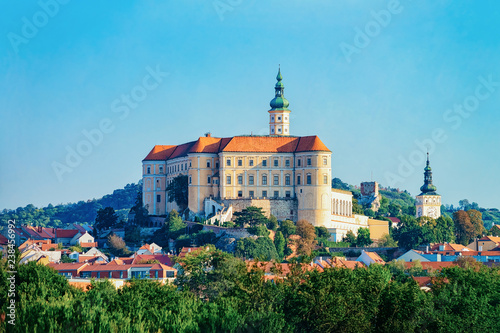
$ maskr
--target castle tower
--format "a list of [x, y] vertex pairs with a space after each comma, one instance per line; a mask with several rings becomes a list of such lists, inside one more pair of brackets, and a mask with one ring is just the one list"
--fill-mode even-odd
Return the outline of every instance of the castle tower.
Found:
[[284, 96], [284, 85], [282, 82], [282, 76], [279, 69], [276, 79], [278, 81], [275, 86], [275, 98], [272, 99], [270, 103], [271, 109], [268, 111], [270, 115], [270, 130], [269, 135], [275, 135], [286, 136], [290, 135], [290, 119], [289, 115], [291, 111], [288, 108], [289, 104], [288, 100]]
[[416, 217], [427, 216], [436, 219], [441, 216], [440, 207], [441, 209], [441, 196], [436, 193], [436, 187], [432, 183], [432, 170], [430, 166], [429, 157], [429, 153], [427, 153], [427, 162], [426, 166], [424, 170], [424, 185], [420, 188], [421, 192], [416, 198]]

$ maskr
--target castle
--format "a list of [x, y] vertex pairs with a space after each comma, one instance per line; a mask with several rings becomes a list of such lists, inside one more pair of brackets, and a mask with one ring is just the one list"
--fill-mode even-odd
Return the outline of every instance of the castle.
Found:
[[290, 219], [296, 222], [302, 218], [317, 226], [324, 226], [330, 231], [332, 240], [339, 241], [350, 230], [356, 234], [359, 227], [371, 227], [372, 239], [388, 232], [387, 222], [373, 220], [361, 215], [352, 215], [352, 192], [331, 189], [331, 152], [317, 136], [292, 136], [290, 132], [290, 117], [289, 102], [284, 96], [283, 78], [279, 69], [275, 89], [275, 97], [270, 101], [269, 120], [269, 135], [261, 136], [252, 135], [221, 138], [213, 137], [209, 134], [194, 141], [178, 145], [156, 145], [142, 162], [143, 166], [143, 202], [147, 206], [150, 215], [163, 216], [173, 209], [178, 209], [176, 202], [168, 202], [166, 187], [177, 176], [185, 174], [188, 178], [188, 208], [193, 215], [206, 217], [217, 216], [219, 220], [224, 219], [223, 212], [238, 211], [249, 206], [262, 207], [267, 215], [272, 214], [280, 220]]

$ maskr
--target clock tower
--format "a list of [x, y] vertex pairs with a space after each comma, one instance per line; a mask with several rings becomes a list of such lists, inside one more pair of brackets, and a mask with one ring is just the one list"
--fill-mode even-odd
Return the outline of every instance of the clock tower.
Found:
[[427, 216], [436, 219], [441, 216], [440, 207], [441, 209], [441, 196], [436, 193], [436, 187], [432, 183], [432, 170], [430, 166], [429, 157], [429, 153], [427, 153], [427, 161], [426, 166], [424, 170], [424, 185], [420, 188], [421, 192], [416, 198], [416, 217]]

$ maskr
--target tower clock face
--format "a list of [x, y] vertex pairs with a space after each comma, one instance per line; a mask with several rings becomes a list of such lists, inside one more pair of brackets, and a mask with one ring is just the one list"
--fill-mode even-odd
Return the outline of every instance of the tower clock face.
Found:
[[434, 207], [430, 207], [428, 210], [428, 216], [430, 217], [434, 217], [432, 218], [436, 217], [437, 213], [436, 208]]

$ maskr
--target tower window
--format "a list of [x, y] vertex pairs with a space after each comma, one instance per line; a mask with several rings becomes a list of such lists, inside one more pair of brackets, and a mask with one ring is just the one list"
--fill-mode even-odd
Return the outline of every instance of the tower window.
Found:
[[328, 184], [328, 177], [329, 176], [325, 175], [323, 177], [323, 184]]
[[278, 167], [279, 162], [278, 159], [274, 159], [274, 166], [277, 167]]
[[307, 165], [310, 166], [311, 166], [312, 162], [311, 158], [307, 158]]
[[290, 160], [288, 159], [285, 160], [285, 165], [286, 167], [290, 167]]
[[157, 198], [156, 202], [159, 203], [161, 202], [161, 195], [157, 195], [157, 196], [156, 200]]
[[274, 133], [274, 128], [272, 128], [271, 131], [271, 133]]
[[147, 168], [147, 174], [150, 174], [151, 172], [151, 168], [149, 165]]
[[289, 119], [286, 117], [283, 119], [286, 121]]
[[190, 175], [189, 177], [189, 184], [193, 183], [192, 182], [192, 179]]
[[228, 158], [226, 162], [227, 167], [228, 166], [231, 166], [231, 159]]
[[207, 179], [207, 183], [210, 184], [211, 184], [211, 176], [208, 176]]
[[207, 164], [206, 162], [207, 168], [210, 168], [211, 162], [210, 164], [210, 160], [207, 160]]
[[281, 128], [278, 128], [278, 133], [281, 133]]
[[311, 185], [311, 174], [307, 174], [306, 181], [307, 181], [307, 185]]
[[271, 122], [274, 122], [274, 116], [271, 116]]
[[163, 166], [159, 166], [159, 173], [162, 174], [163, 174]]
[[299, 166], [300, 168], [301, 164], [301, 159], [298, 159], [297, 162], [297, 166]]
[[216, 169], [220, 168], [219, 167], [219, 163], [217, 161], [216, 163]]
[[281, 121], [281, 117], [278, 117], [278, 121]]
[[325, 156], [323, 159], [323, 165], [327, 165], [327, 159]]
[[287, 129], [285, 127], [284, 131], [287, 132]]

